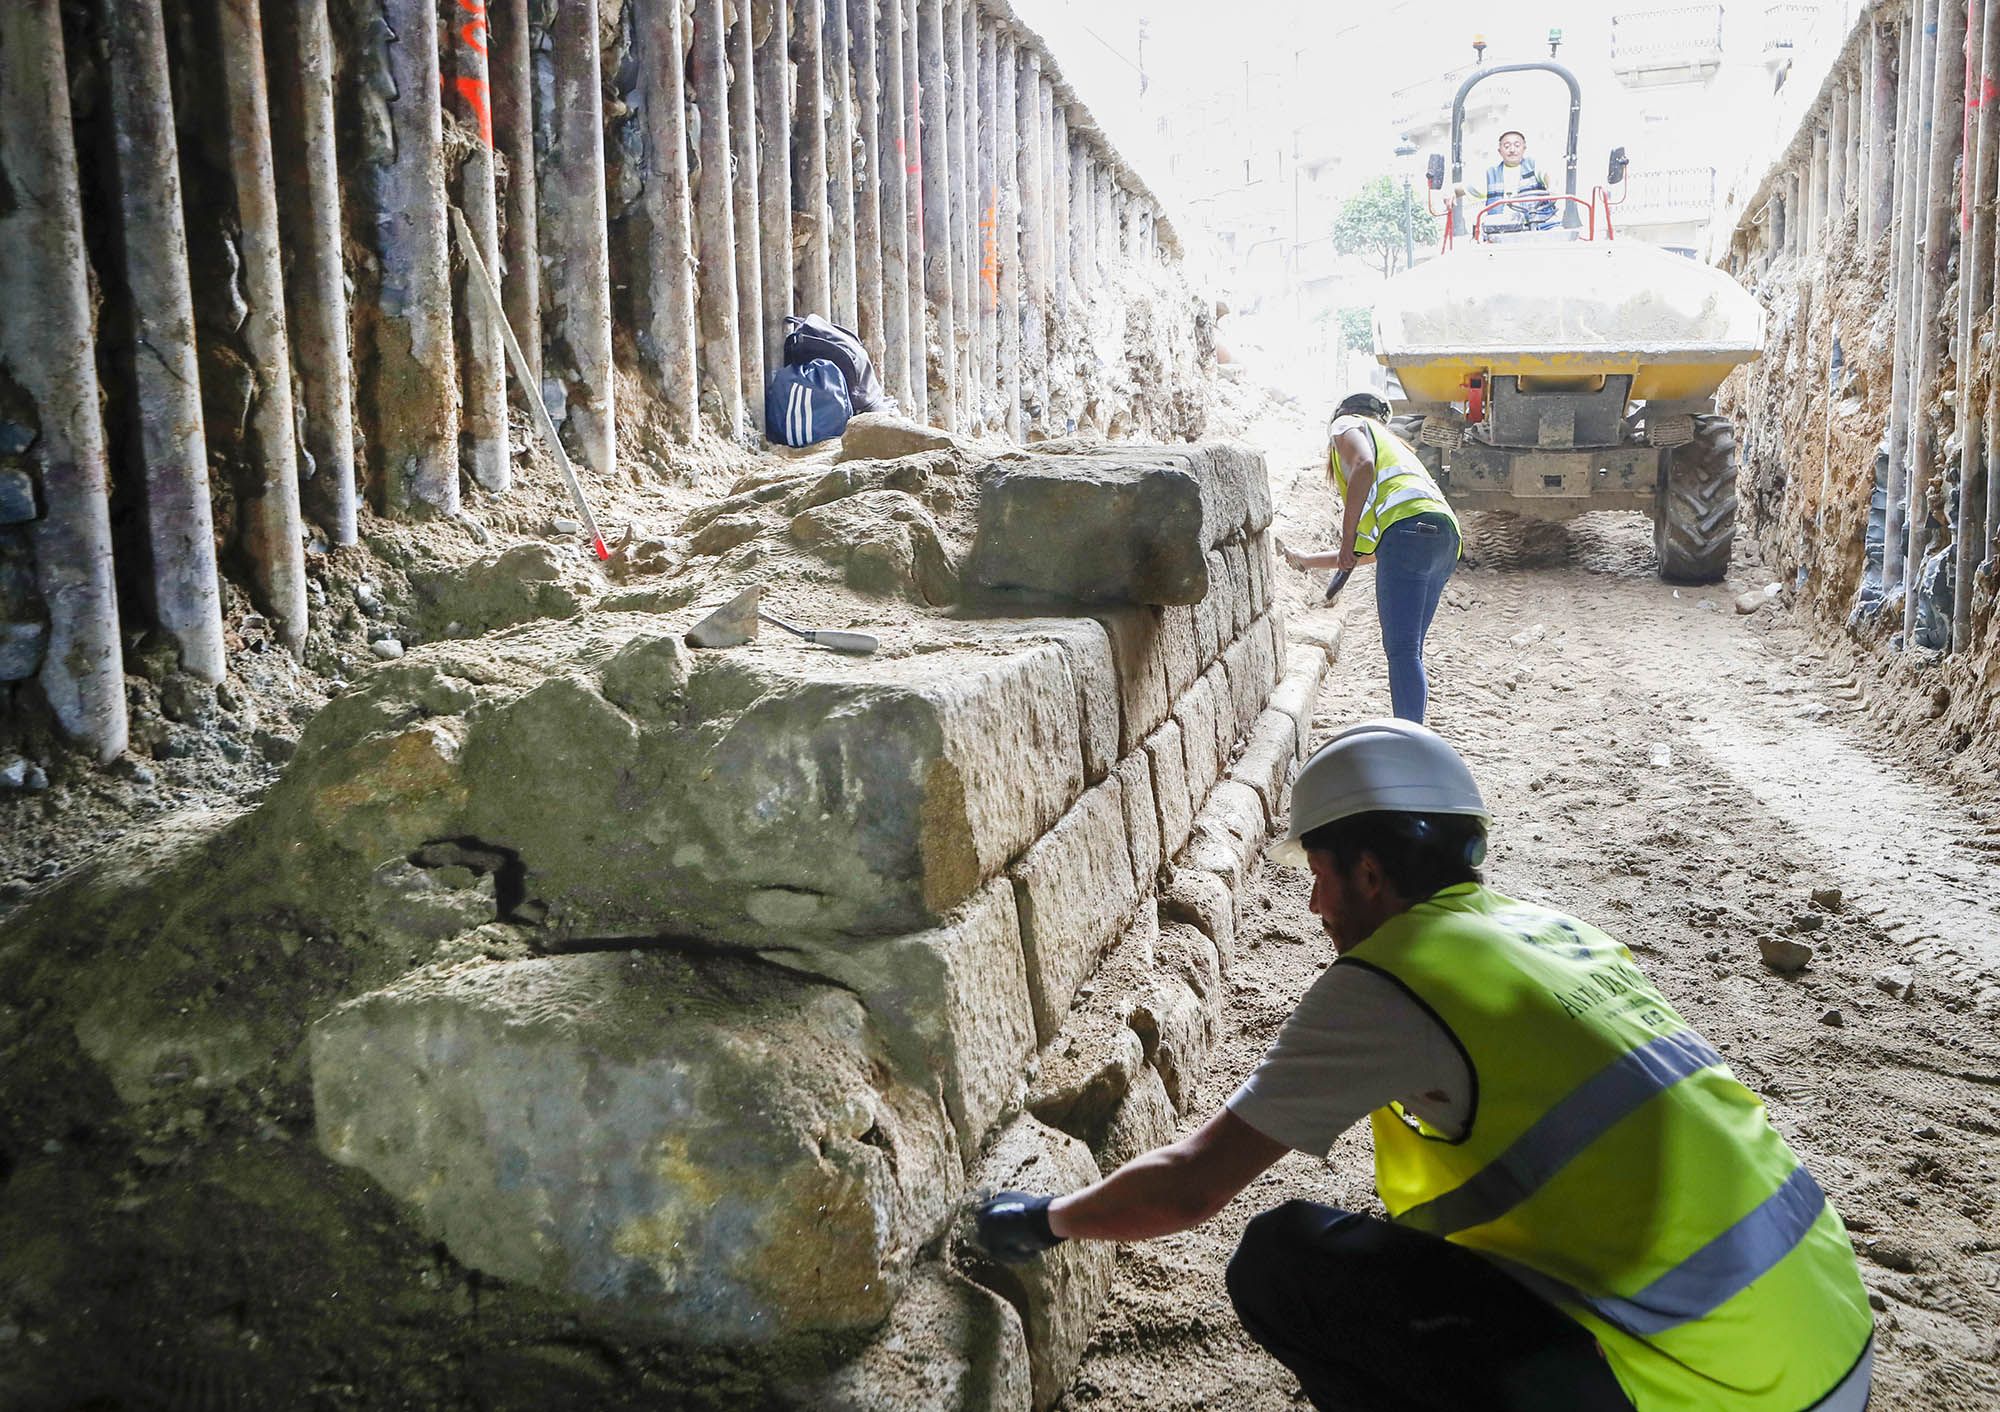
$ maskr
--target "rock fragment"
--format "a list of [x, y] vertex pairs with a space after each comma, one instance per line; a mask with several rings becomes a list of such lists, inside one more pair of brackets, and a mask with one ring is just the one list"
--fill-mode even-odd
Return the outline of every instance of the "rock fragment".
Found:
[[1758, 938], [1758, 948], [1764, 964], [1776, 973], [1789, 974], [1802, 970], [1813, 958], [1814, 949], [1811, 945], [1775, 935], [1768, 935]]

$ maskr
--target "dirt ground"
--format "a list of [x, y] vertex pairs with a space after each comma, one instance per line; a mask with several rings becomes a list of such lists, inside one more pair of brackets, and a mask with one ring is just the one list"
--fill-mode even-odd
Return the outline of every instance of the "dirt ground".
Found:
[[[1617, 934], [1680, 1010], [1728, 1057], [1820, 1180], [1852, 1229], [1879, 1324], [1875, 1406], [1953, 1412], [2000, 1407], [2000, 909], [1990, 889], [2000, 832], [1995, 796], [1927, 779], [1890, 747], [1863, 707], [1861, 689], [1780, 605], [1739, 617], [1732, 600], [1766, 576], [1742, 542], [1728, 584], [1679, 590], [1654, 577], [1649, 525], [1640, 517], [1597, 515], [1559, 531], [1490, 518], [1468, 533], [1474, 559], [1450, 584], [1431, 639], [1431, 723], [1467, 751], [1496, 819], [1488, 881], [1514, 896], [1573, 911]], [[1289, 1155], [1202, 1229], [1120, 1250], [1117, 1283], [1063, 1408], [1272, 1410], [1305, 1405], [1290, 1374], [1250, 1343], [1233, 1318], [1221, 1275], [1244, 1223], [1259, 1211], [1296, 1197], [1376, 1212], [1368, 1137], [1356, 1128], [1324, 1160]], [[1247, 905], [1212, 1075], [1186, 1127], [1192, 1130], [1254, 1066], [1304, 989], [1334, 955], [1306, 908], [1306, 876], [1267, 868]], [[1315, 736], [1389, 708], [1368, 570], [1349, 588], [1343, 648], [1318, 707]], [[1772, 933], [1808, 942], [1817, 953], [1802, 973], [1779, 976], [1760, 963], [1757, 939]], [[1325, 531], [1294, 510], [1290, 530], [1304, 546], [1321, 547]], [[1912, 973], [1908, 997], [1879, 988], [1877, 974], [1898, 966]], [[1813, 890], [1840, 888], [1837, 907], [1815, 906]], [[1274, 456], [1273, 487], [1282, 495], [1289, 479]], [[1297, 498], [1313, 495], [1309, 477], [1291, 480]]]

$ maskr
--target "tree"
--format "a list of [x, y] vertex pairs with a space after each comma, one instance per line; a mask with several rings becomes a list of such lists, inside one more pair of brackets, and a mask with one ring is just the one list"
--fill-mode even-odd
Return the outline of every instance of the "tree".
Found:
[[1409, 216], [1409, 242], [1425, 246], [1439, 238], [1438, 222], [1413, 195], [1408, 196], [1395, 179], [1384, 174], [1370, 182], [1344, 204], [1331, 230], [1335, 248], [1342, 254], [1364, 256], [1387, 277], [1401, 265], [1406, 245], [1405, 218]]
[[1366, 353], [1373, 350], [1373, 309], [1368, 306], [1350, 306], [1341, 308], [1338, 312], [1339, 325], [1346, 345], [1349, 349]]

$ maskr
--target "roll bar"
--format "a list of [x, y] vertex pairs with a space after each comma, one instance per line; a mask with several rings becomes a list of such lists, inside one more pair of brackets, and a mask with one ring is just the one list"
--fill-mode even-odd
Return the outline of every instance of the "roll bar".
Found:
[[[1545, 71], [1558, 75], [1569, 88], [1570, 102], [1566, 150], [1566, 197], [1577, 198], [1577, 169], [1581, 100], [1579, 82], [1566, 67], [1549, 60], [1513, 63], [1478, 68], [1461, 83], [1453, 99], [1451, 113], [1451, 180], [1454, 186], [1464, 180], [1463, 151], [1465, 101], [1473, 88], [1486, 79], [1510, 72]], [[1563, 225], [1573, 227], [1580, 223], [1575, 203], [1567, 201], [1563, 203]], [[1464, 198], [1456, 198], [1455, 203], [1459, 224], [1464, 225]]]

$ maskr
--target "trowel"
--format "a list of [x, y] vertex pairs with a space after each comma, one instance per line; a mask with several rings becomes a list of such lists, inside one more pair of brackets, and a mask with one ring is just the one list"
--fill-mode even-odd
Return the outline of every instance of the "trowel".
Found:
[[875, 636], [857, 631], [800, 628], [761, 610], [762, 585], [751, 585], [703, 617], [684, 636], [691, 646], [709, 648], [736, 646], [755, 640], [760, 620], [808, 641], [838, 651], [863, 655], [873, 653], [880, 644]]

